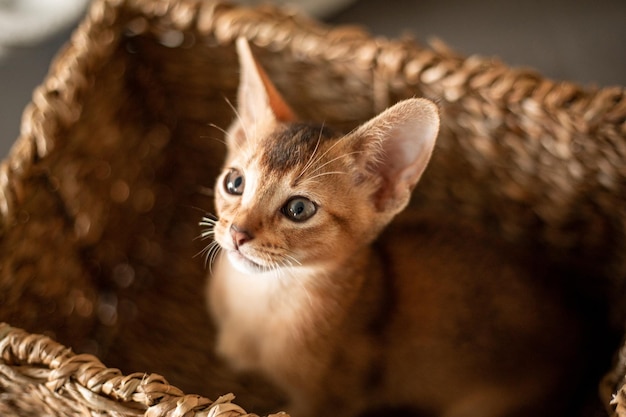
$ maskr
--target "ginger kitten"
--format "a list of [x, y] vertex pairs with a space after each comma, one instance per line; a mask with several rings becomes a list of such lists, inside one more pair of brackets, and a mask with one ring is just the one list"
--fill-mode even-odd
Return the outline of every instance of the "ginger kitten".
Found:
[[236, 42], [242, 70], [238, 98], [238, 117], [227, 134], [228, 150], [223, 172], [215, 184], [217, 218], [210, 231], [221, 249], [215, 258], [207, 291], [209, 309], [218, 331], [217, 351], [235, 370], [260, 372], [284, 391], [291, 401], [288, 411], [295, 417], [323, 415], [350, 416], [396, 406], [425, 415], [457, 417], [476, 416], [553, 415], [561, 396], [571, 393], [560, 389], [576, 375], [570, 369], [578, 358], [579, 330], [556, 291], [545, 288], [543, 276], [527, 262], [510, 254], [500, 243], [472, 229], [435, 217], [390, 221], [404, 209], [432, 154], [439, 126], [438, 106], [425, 99], [411, 99], [398, 103], [347, 135], [340, 135], [324, 126], [300, 122], [254, 59], [245, 39]]

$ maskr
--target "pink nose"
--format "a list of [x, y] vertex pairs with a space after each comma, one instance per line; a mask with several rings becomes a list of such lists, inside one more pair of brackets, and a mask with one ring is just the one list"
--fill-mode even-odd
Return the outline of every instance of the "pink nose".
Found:
[[240, 228], [233, 224], [232, 224], [230, 228], [230, 233], [234, 243], [237, 248], [249, 241], [254, 237], [247, 231]]

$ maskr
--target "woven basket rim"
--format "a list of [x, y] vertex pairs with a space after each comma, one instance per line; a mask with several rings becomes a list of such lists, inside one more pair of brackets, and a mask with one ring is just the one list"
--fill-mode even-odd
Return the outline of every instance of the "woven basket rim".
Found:
[[89, 354], [77, 354], [45, 335], [31, 334], [21, 329], [13, 327], [6, 323], [0, 323], [0, 355], [2, 363], [15, 368], [14, 372], [7, 375], [16, 382], [31, 388], [70, 399], [78, 403], [76, 410], [85, 407], [94, 412], [118, 413], [125, 416], [159, 416], [182, 415], [205, 416], [256, 416], [247, 413], [240, 407], [232, 402], [236, 397], [232, 394], [226, 394], [213, 401], [197, 395], [187, 395], [177, 388], [169, 384], [162, 375], [137, 372], [124, 376], [120, 370], [106, 367], [98, 358]]

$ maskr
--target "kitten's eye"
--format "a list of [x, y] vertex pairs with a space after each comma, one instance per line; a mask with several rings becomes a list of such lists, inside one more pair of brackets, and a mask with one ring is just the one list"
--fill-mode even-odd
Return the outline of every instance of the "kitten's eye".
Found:
[[226, 176], [224, 180], [224, 187], [226, 191], [230, 194], [235, 195], [242, 195], [244, 190], [245, 183], [245, 179], [243, 175], [239, 170], [235, 169], [231, 169]]
[[315, 204], [307, 198], [301, 197], [294, 197], [285, 204], [282, 209], [283, 214], [290, 220], [297, 222], [302, 222], [307, 220], [313, 216], [316, 212], [317, 208]]

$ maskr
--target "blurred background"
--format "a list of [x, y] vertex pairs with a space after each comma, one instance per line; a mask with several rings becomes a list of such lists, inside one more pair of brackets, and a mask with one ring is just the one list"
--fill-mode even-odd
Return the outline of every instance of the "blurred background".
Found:
[[[434, 37], [442, 40], [459, 53], [466, 55], [494, 56], [511, 66], [534, 68], [544, 75], [557, 80], [569, 80], [588, 86], [626, 85], [626, 0], [395, 0], [275, 0], [299, 8], [330, 24], [356, 24], [364, 27], [373, 34], [393, 38], [409, 34], [422, 43]], [[88, 0], [0, 0], [0, 157], [4, 158], [19, 133], [22, 111], [31, 98], [33, 89], [43, 80], [53, 57], [70, 36], [72, 31], [84, 12]], [[255, 0], [240, 0], [239, 3], [260, 3]]]

